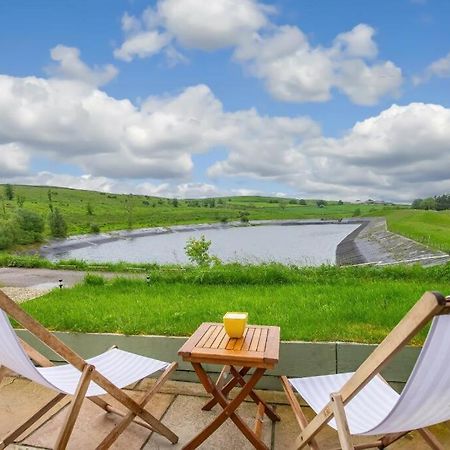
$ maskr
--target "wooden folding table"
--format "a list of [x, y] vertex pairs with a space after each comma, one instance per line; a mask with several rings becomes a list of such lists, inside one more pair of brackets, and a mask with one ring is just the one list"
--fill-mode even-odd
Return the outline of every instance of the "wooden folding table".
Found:
[[[203, 410], [210, 410], [217, 402], [223, 408], [222, 412], [201, 432], [182, 448], [186, 450], [196, 449], [201, 444], [229, 418], [233, 421], [255, 448], [268, 450], [266, 446], [261, 439], [262, 421], [265, 413], [273, 422], [281, 419], [253, 390], [267, 369], [273, 369], [278, 362], [279, 358], [280, 328], [273, 326], [262, 326], [248, 325], [242, 338], [237, 339], [228, 337], [222, 324], [210, 323], [203, 323], [180, 349], [178, 353], [186, 361], [191, 362], [198, 377], [207, 392], [214, 397], [204, 405]], [[257, 405], [257, 410], [255, 426], [253, 431], [239, 416], [235, 411], [248, 395]], [[219, 364], [224, 366], [216, 383], [213, 382], [201, 364]], [[241, 385], [241, 390], [233, 400], [228, 400], [228, 394], [236, 385]], [[246, 382], [244, 376], [253, 368], [255, 369]], [[228, 373], [232, 377], [227, 381]]]

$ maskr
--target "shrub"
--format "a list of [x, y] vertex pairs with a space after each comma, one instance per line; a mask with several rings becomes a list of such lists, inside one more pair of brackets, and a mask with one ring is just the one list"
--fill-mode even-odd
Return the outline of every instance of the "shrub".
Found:
[[249, 212], [245, 211], [241, 211], [240, 213], [239, 211], [239, 216], [241, 223], [248, 223], [249, 221]]
[[24, 209], [19, 209], [16, 214], [15, 221], [17, 225], [16, 230], [16, 242], [19, 244], [30, 244], [36, 242], [42, 241], [42, 234], [44, 230], [44, 221], [40, 215], [32, 211]]
[[92, 223], [90, 225], [90, 233], [100, 233], [100, 226], [98, 224]]
[[58, 208], [54, 208], [49, 215], [49, 220], [50, 232], [52, 237], [63, 238], [67, 236], [67, 225], [63, 216], [60, 212]]
[[199, 239], [192, 237], [188, 239], [185, 248], [185, 252], [189, 260], [193, 263], [195, 263], [200, 266], [209, 266], [213, 262], [219, 262], [218, 257], [210, 256], [208, 252], [212, 241], [207, 241], [203, 234]]
[[15, 242], [15, 227], [12, 222], [0, 221], [0, 250], [6, 249], [12, 246]]
[[353, 213], [352, 215], [353, 217], [357, 217], [361, 215], [361, 210], [360, 208], [356, 208]]
[[13, 187], [11, 184], [7, 184], [4, 186], [5, 196], [7, 200], [12, 200], [14, 196], [14, 192]]

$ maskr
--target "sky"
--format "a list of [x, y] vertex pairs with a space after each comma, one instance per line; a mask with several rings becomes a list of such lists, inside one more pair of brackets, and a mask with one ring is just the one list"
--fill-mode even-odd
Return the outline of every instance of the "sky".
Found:
[[120, 193], [136, 193], [184, 198], [227, 195], [264, 195], [351, 200], [368, 199], [405, 202], [450, 191], [450, 4], [449, 0], [285, 0], [271, 1], [245, 0], [39, 0], [0, 0], [0, 183], [64, 186]]

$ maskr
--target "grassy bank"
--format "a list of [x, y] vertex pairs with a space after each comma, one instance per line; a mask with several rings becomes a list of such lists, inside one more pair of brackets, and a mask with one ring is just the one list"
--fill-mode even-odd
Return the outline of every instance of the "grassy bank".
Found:
[[450, 254], [450, 211], [429, 211], [405, 209], [406, 210], [389, 211], [385, 211], [388, 227], [390, 231], [403, 235], [429, 246], [439, 249]]
[[[325, 207], [318, 207], [315, 200], [306, 200], [306, 205], [300, 205], [297, 199], [283, 199], [272, 197], [259, 197], [255, 196], [218, 198], [194, 200], [180, 200], [140, 195], [132, 196], [45, 186], [14, 186], [14, 200], [4, 202], [3, 215], [5, 219], [13, 214], [17, 208], [16, 198], [26, 199], [22, 206], [46, 217], [49, 212], [49, 191], [51, 196], [52, 207], [61, 211], [68, 225], [68, 233], [72, 235], [88, 233], [92, 231], [92, 225], [96, 225], [102, 232], [132, 228], [140, 228], [183, 224], [208, 223], [240, 220], [243, 212], [251, 220], [290, 219], [313, 218], [342, 218], [377, 213], [399, 207], [370, 204], [339, 203], [331, 200]], [[0, 185], [0, 192], [4, 187]]]
[[[248, 266], [230, 265], [208, 270], [195, 269], [181, 270], [153, 270], [150, 285], [143, 280], [118, 279], [107, 282], [97, 276], [90, 276], [86, 282], [72, 289], [56, 290], [43, 297], [24, 304], [25, 309], [52, 330], [84, 332], [115, 332], [129, 334], [189, 335], [203, 321], [220, 321], [225, 311], [238, 310], [249, 311], [250, 323], [275, 324], [281, 327], [282, 338], [287, 340], [379, 342], [426, 290], [439, 290], [446, 294], [450, 294], [450, 264], [443, 266], [426, 269], [418, 267], [364, 268], [339, 268], [326, 266], [318, 268], [293, 268], [277, 265]], [[424, 337], [423, 332], [413, 343], [421, 344]]]

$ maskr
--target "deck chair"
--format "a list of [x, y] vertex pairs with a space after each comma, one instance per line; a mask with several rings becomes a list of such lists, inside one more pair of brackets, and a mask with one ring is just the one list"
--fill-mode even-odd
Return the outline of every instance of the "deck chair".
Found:
[[[384, 449], [411, 431], [417, 430], [431, 449], [444, 450], [444, 447], [426, 427], [450, 420], [450, 297], [446, 298], [438, 293], [426, 292], [402, 320], [354, 373], [348, 373], [292, 379], [282, 378], [282, 384], [301, 431], [295, 442], [294, 448], [301, 449], [307, 446], [314, 450], [319, 450], [316, 435], [327, 424], [337, 430], [340, 444], [342, 450], [375, 448]], [[405, 346], [432, 318], [432, 324], [425, 343], [413, 370], [401, 394], [392, 389], [379, 373], [395, 354]], [[309, 424], [294, 394], [293, 386], [317, 414]], [[352, 442], [352, 435], [374, 436], [373, 441], [357, 445]]]
[[[5, 374], [6, 368], [56, 392], [56, 396], [26, 421], [0, 441], [1, 450], [13, 442], [67, 395], [73, 396], [68, 411], [54, 448], [59, 450], [66, 448], [84, 398], [88, 399], [107, 412], [122, 416], [121, 420], [96, 448], [108, 449], [131, 422], [136, 423], [162, 435], [174, 444], [178, 441], [178, 437], [144, 408], [148, 402], [170, 376], [177, 366], [175, 362], [171, 364], [113, 348], [98, 356], [85, 360], [72, 350], [24, 311], [0, 289], [0, 381]], [[8, 314], [68, 363], [56, 366], [49, 360], [28, 344], [18, 338], [9, 321]], [[120, 389], [161, 370], [162, 374], [150, 390], [145, 393], [137, 402]], [[107, 392], [125, 408], [125, 412], [115, 408], [99, 397]], [[41, 366], [36, 368], [31, 360]]]

